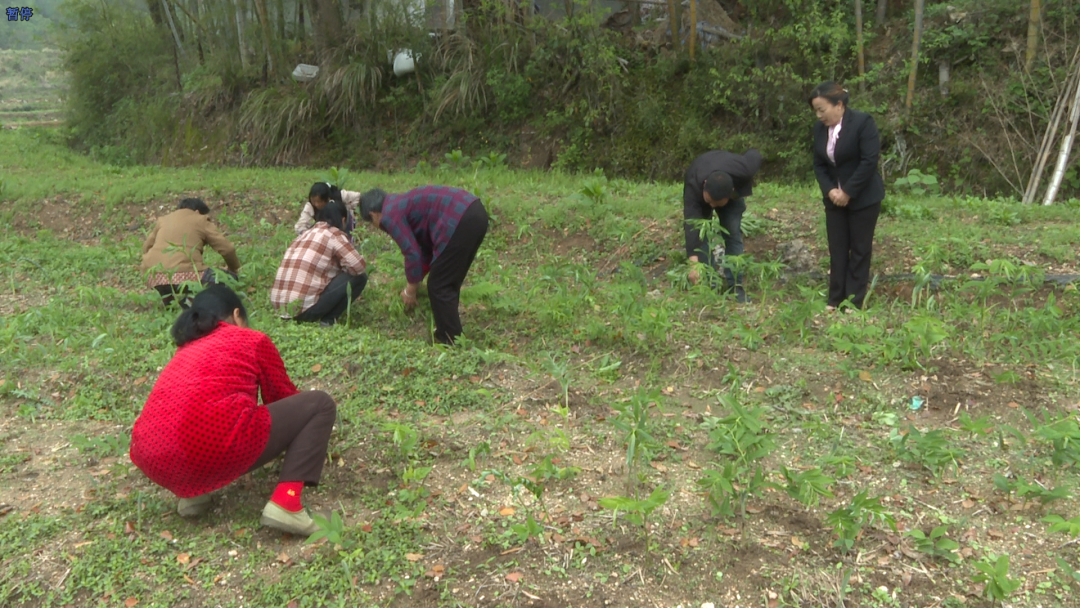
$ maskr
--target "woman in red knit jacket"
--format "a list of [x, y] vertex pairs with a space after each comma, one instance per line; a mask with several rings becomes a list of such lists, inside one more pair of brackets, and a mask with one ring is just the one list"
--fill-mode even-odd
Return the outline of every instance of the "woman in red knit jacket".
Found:
[[[180, 497], [178, 512], [183, 516], [198, 516], [210, 509], [210, 493], [229, 484], [243, 474], [260, 467], [286, 451], [278, 486], [262, 511], [261, 524], [299, 535], [311, 535], [317, 528], [300, 501], [302, 487], [318, 485], [332, 427], [336, 418], [336, 405], [329, 395], [320, 391], [299, 392], [289, 378], [276, 347], [266, 335], [248, 328], [246, 311], [238, 296], [225, 285], [218, 284], [201, 291], [173, 325], [172, 336], [179, 349], [157, 380], [132, 432], [131, 459], [150, 479]], [[256, 400], [261, 391], [262, 405]]]

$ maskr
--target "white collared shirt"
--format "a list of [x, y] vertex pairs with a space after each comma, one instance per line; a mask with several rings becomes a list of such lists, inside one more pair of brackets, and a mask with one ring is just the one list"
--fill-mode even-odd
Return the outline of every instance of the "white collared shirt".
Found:
[[842, 127], [842, 120], [835, 125], [830, 127], [829, 126], [827, 146], [827, 155], [829, 159], [834, 165], [836, 164], [835, 157], [835, 151], [836, 143]]

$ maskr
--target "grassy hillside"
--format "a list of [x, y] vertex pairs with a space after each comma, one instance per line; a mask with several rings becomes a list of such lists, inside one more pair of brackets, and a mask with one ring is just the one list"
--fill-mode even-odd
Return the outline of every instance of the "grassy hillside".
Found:
[[[820, 271], [826, 258], [821, 204], [813, 190], [763, 183], [749, 204], [746, 268], [751, 306], [687, 283], [681, 248], [679, 186], [505, 170], [496, 159], [390, 175], [348, 174], [346, 188], [397, 190], [431, 182], [464, 187], [482, 196], [494, 222], [464, 289], [463, 317], [468, 339], [454, 351], [431, 346], [427, 305], [408, 315], [396, 297], [404, 283], [401, 256], [387, 236], [360, 228], [356, 236], [372, 278], [344, 325], [326, 329], [283, 322], [270, 310], [267, 291], [305, 194], [322, 170], [120, 167], [98, 164], [65, 149], [50, 130], [21, 129], [0, 136], [0, 606], [697, 606], [991, 606], [988, 594], [1008, 592], [1007, 606], [1069, 606], [1077, 591], [1078, 487], [1080, 304], [1074, 285], [1043, 284], [1044, 275], [1079, 274], [1080, 209], [1024, 207], [987, 200], [894, 195], [879, 228], [874, 269], [880, 274], [865, 312], [827, 316], [820, 274], [789, 274], [782, 252], [806, 248], [790, 260]], [[172, 352], [167, 332], [175, 316], [141, 285], [138, 247], [152, 221], [187, 195], [203, 196], [238, 249], [253, 326], [273, 337], [297, 386], [330, 391], [341, 412], [323, 485], [304, 496], [311, 505], [345, 515], [328, 542], [308, 543], [259, 528], [258, 515], [276, 476], [274, 464], [229, 486], [204, 521], [181, 520], [172, 495], [148, 482], [126, 456], [131, 424]]]
[[0, 126], [8, 128], [26, 126], [58, 124], [62, 119], [62, 102], [61, 97], [66, 78], [61, 72], [59, 52], [52, 50], [0, 50]]

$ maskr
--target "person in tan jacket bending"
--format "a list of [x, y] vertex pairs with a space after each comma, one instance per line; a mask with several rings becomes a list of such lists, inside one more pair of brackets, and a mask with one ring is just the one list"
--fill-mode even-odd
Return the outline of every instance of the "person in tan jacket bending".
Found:
[[148, 287], [155, 289], [161, 296], [163, 303], [168, 307], [178, 295], [181, 308], [187, 308], [190, 292], [187, 283], [199, 282], [204, 285], [216, 283], [215, 271], [204, 264], [202, 257], [203, 247], [208, 244], [223, 257], [228, 267], [228, 273], [235, 278], [240, 264], [234, 247], [208, 219], [209, 207], [200, 199], [189, 198], [181, 201], [177, 210], [158, 219], [143, 245], [143, 254], [141, 268], [146, 274]]

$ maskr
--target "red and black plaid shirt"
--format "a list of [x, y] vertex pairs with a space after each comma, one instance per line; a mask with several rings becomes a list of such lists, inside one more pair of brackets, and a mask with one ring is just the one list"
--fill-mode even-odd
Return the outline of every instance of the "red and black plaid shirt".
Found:
[[283, 261], [277, 272], [270, 294], [272, 305], [285, 315], [294, 316], [306, 311], [317, 302], [319, 296], [329, 283], [343, 271], [353, 275], [366, 273], [366, 262], [349, 241], [345, 233], [322, 222], [318, 222], [312, 228], [296, 238], [285, 253]]

